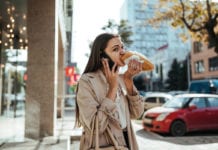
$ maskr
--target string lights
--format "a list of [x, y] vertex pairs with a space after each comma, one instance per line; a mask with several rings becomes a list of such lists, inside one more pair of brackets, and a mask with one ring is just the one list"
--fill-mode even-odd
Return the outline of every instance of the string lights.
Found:
[[10, 1], [5, 1], [3, 5], [1, 6], [3, 10], [1, 14], [0, 15], [1, 28], [0, 37], [0, 46], [3, 50], [8, 49], [28, 49], [28, 45], [27, 34], [26, 32], [27, 28], [25, 24], [26, 22], [26, 13], [16, 9], [15, 5]]

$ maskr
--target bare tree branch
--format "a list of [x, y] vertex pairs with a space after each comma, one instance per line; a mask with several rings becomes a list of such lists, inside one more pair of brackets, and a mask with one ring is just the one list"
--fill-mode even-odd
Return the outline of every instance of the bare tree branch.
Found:
[[218, 14], [217, 12], [212, 20], [215, 20], [215, 22], [218, 17]]
[[210, 0], [206, 0], [207, 10], [208, 16], [210, 21], [212, 19], [211, 8], [209, 1]]
[[[190, 31], [195, 32], [202, 31], [200, 30], [205, 29], [205, 26], [202, 26], [198, 28], [192, 28], [192, 27], [195, 22], [195, 19], [197, 18], [194, 17], [190, 26], [185, 18], [185, 6], [182, 0], [180, 0], [180, 3], [182, 7], [182, 12], [183, 10], [181, 20], [183, 21], [185, 25]], [[195, 8], [193, 10], [193, 14], [195, 14], [196, 6], [194, 5]]]

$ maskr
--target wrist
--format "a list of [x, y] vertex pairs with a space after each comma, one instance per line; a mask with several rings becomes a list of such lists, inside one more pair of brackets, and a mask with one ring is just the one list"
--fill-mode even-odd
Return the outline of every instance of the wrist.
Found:
[[111, 89], [109, 89], [107, 94], [106, 97], [110, 99], [114, 102], [116, 97], [117, 89], [115, 88]]
[[126, 86], [127, 91], [129, 95], [134, 96], [132, 95], [137, 95], [137, 94], [134, 90], [134, 83], [132, 77], [128, 76], [128, 72], [127, 74], [124, 74], [124, 82]]
[[124, 80], [129, 81], [133, 81], [133, 78], [130, 72], [129, 74], [129, 71], [126, 71], [124, 74]]

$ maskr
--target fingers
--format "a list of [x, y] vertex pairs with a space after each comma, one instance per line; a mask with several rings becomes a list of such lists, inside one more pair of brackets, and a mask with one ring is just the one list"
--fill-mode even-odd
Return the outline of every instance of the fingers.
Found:
[[119, 71], [119, 66], [115, 63], [112, 68], [112, 72], [117, 74]]
[[105, 71], [109, 69], [109, 67], [108, 60], [104, 58], [102, 60], [103, 67]]
[[114, 65], [111, 70], [108, 63], [108, 60], [106, 59], [102, 59], [103, 68], [104, 70], [105, 76], [110, 88], [112, 89], [117, 88], [118, 84], [118, 79], [119, 73], [118, 75], [119, 70], [119, 66], [118, 68], [117, 64], [114, 64]]
[[142, 63], [136, 60], [130, 60], [129, 64], [128, 65], [128, 69], [131, 73], [132, 74], [134, 75], [140, 73], [142, 70]]
[[102, 59], [103, 68], [106, 78], [108, 78], [111, 73], [110, 72], [109, 65], [107, 59], [102, 58], [104, 59]]
[[111, 69], [110, 69], [108, 61], [108, 59], [103, 58], [102, 61], [102, 65], [103, 63], [104, 71], [107, 73], [111, 73], [109, 74], [114, 73], [118, 73], [119, 69], [119, 66], [115, 63]]

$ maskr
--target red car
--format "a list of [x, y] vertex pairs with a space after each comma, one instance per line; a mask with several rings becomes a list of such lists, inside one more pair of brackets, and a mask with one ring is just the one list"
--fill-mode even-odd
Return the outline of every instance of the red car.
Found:
[[183, 95], [178, 95], [173, 98], [160, 107], [156, 107], [146, 111], [143, 116], [142, 121], [144, 129], [160, 133], [170, 133], [174, 136], [182, 136], [186, 133], [191, 131], [206, 130], [218, 130], [218, 95], [212, 94], [181, 94]]

